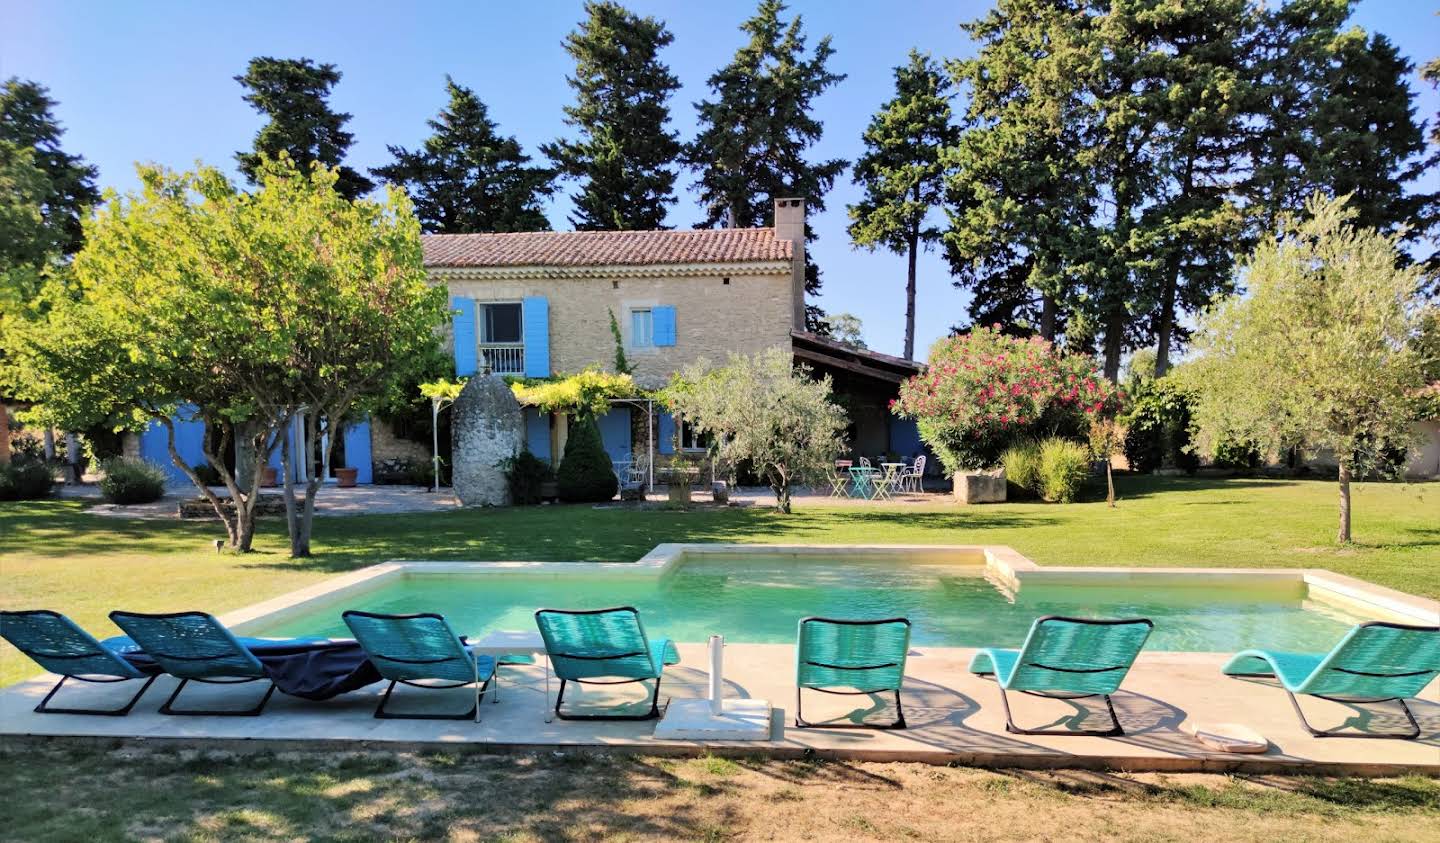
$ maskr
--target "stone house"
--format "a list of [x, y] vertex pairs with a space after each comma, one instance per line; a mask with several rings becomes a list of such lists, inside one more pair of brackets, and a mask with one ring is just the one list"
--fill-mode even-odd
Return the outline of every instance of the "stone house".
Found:
[[[637, 383], [646, 390], [663, 386], [674, 372], [700, 359], [723, 361], [730, 353], [753, 354], [775, 346], [788, 347], [817, 373], [831, 375], [853, 422], [850, 437], [856, 452], [874, 457], [889, 453], [911, 456], [921, 448], [913, 424], [892, 418], [887, 409], [902, 379], [922, 369], [917, 363], [846, 346], [804, 331], [804, 200], [776, 199], [774, 227], [694, 230], [423, 235], [424, 263], [433, 282], [447, 287], [454, 316], [445, 340], [459, 377], [485, 373], [538, 377], [579, 372], [589, 366], [613, 367], [615, 344], [612, 316]], [[606, 449], [617, 466], [654, 462], [650, 456], [703, 451], [703, 444], [679, 421], [644, 401], [615, 405], [599, 422]], [[371, 482], [375, 465], [399, 460], [422, 464], [430, 459], [430, 448], [377, 418], [349, 426], [337, 454], [336, 465], [357, 468], [359, 483]], [[564, 450], [567, 419], [526, 409], [525, 443], [536, 456], [553, 460]], [[156, 427], [135, 438], [132, 451], [168, 466], [163, 428]], [[178, 423], [177, 440], [182, 453], [201, 463], [199, 424]]]

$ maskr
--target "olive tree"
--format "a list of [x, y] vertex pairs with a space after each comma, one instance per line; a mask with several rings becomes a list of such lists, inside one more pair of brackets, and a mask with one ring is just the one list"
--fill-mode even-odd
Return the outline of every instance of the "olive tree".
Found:
[[843, 448], [842, 434], [848, 422], [845, 412], [831, 400], [831, 378], [813, 378], [806, 367], [792, 365], [791, 356], [784, 348], [773, 348], [751, 357], [731, 355], [726, 365], [714, 366], [703, 360], [678, 373], [660, 397], [671, 411], [697, 430], [711, 435], [718, 457], [728, 465], [749, 462], [775, 493], [780, 512], [790, 513], [793, 487], [822, 479], [833, 467], [833, 461]]
[[[7, 331], [3, 346], [15, 365], [9, 379], [21, 398], [36, 403], [38, 415], [71, 430], [107, 421], [133, 430], [153, 421], [166, 427], [171, 460], [195, 485], [225, 523], [231, 548], [250, 550], [263, 469], [294, 418], [305, 416], [305, 454], [315, 454], [326, 434], [333, 450], [341, 423], [395, 389], [434, 348], [445, 315], [444, 292], [425, 283], [417, 224], [404, 193], [391, 190], [383, 201], [348, 201], [335, 190], [336, 172], [319, 166], [306, 175], [285, 158], [263, 163], [256, 192], [242, 193], [219, 171], [205, 166], [187, 174], [141, 166], [139, 193], [107, 196], [105, 205], [86, 225], [86, 244], [73, 263], [79, 296], [59, 298], [50, 313]], [[178, 413], [205, 423], [204, 455], [229, 491], [230, 507], [208, 488], [176, 450], [173, 420]], [[298, 504], [291, 483], [285, 486], [292, 555], [308, 555], [313, 500], [322, 478], [312, 478]], [[254, 458], [229, 469], [224, 456], [238, 443]]]
[[1252, 441], [1275, 450], [1294, 447], [1329, 450], [1339, 465], [1339, 543], [1351, 541], [1350, 483], [1357, 474], [1378, 467], [1384, 453], [1412, 441], [1418, 397], [1425, 384], [1418, 339], [1423, 305], [1420, 269], [1403, 266], [1397, 238], [1351, 224], [1353, 213], [1343, 198], [1331, 200], [1317, 194], [1306, 205], [1304, 219], [1290, 222], [1282, 239], [1261, 244], [1241, 267], [1249, 294], [1223, 299], [1202, 316], [1196, 341], [1199, 357], [1179, 370], [1197, 396], [1191, 415], [1198, 448], [1209, 452], [1222, 440]]

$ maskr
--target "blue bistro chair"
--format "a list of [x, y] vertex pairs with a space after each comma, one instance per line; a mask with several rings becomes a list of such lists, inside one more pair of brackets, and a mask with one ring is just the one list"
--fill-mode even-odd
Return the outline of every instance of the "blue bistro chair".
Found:
[[[644, 720], [656, 718], [660, 713], [658, 703], [664, 667], [680, 663], [678, 652], [669, 639], [648, 640], [637, 610], [631, 606], [596, 610], [573, 610], [541, 609], [534, 614], [545, 645], [549, 662], [561, 683], [554, 707], [555, 716], [565, 720]], [[562, 703], [567, 683], [602, 685], [641, 683], [654, 681], [649, 712], [636, 715], [600, 714], [570, 714], [562, 712]]]
[[[970, 672], [983, 676], [993, 674], [999, 687], [1008, 731], [1014, 734], [1119, 736], [1125, 734], [1109, 697], [1118, 690], [1153, 628], [1153, 622], [1145, 618], [1106, 620], [1046, 616], [1034, 620], [1021, 649], [984, 648], [976, 652], [969, 667]], [[1007, 690], [1056, 699], [1077, 699], [1101, 695], [1106, 705], [1112, 722], [1111, 728], [1101, 730], [1023, 729], [1014, 724], [1007, 698]]]
[[[457, 720], [473, 719], [479, 723], [480, 703], [492, 680], [497, 681], [493, 701], [498, 703], [498, 678], [495, 658], [478, 653], [455, 633], [443, 616], [431, 613], [396, 615], [349, 610], [343, 613], [342, 618], [382, 677], [390, 680], [373, 717], [384, 719]], [[474, 707], [461, 714], [396, 714], [385, 709], [396, 683], [418, 688], [449, 689], [474, 685]], [[443, 685], [421, 684], [422, 680], [449, 682]]]
[[[1440, 674], [1440, 627], [1407, 625], [1384, 622], [1369, 622], [1356, 625], [1327, 653], [1300, 653], [1250, 648], [1234, 655], [1221, 671], [1232, 677], [1274, 677], [1279, 680], [1304, 728], [1314, 737], [1359, 737], [1413, 739], [1420, 737], [1420, 727], [1404, 700], [1417, 695]], [[1296, 695], [1306, 695], [1350, 705], [1397, 701], [1411, 728], [1405, 732], [1341, 732], [1316, 729], [1307, 721]]]
[[[848, 620], [809, 617], [799, 620], [797, 638], [797, 683], [795, 724], [797, 728], [851, 728], [904, 729], [906, 725], [900, 694], [909, 647], [910, 621], [904, 618], [876, 620]], [[876, 725], [861, 723], [814, 723], [804, 720], [802, 704], [804, 689], [835, 695], [871, 695], [886, 692], [893, 693], [897, 717], [892, 723]]]
[[[182, 680], [158, 711], [168, 715], [254, 716], [261, 713], [276, 689], [260, 660], [238, 639], [213, 616], [197, 611], [155, 614], [112, 611], [110, 617], [161, 670]], [[270, 686], [252, 709], [227, 710], [176, 709], [173, 705], [191, 681], [207, 684], [223, 685], [268, 682]]]
[[[48, 610], [0, 611], [0, 635], [47, 671], [61, 677], [34, 710], [41, 713], [81, 714], [124, 717], [129, 712], [158, 676], [158, 672], [146, 673], [136, 668], [123, 658], [121, 651], [130, 642], [122, 637], [100, 642], [62, 614]], [[108, 684], [144, 679], [144, 683], [127, 703], [116, 709], [62, 708], [48, 706], [49, 702], [69, 679], [87, 683]]]

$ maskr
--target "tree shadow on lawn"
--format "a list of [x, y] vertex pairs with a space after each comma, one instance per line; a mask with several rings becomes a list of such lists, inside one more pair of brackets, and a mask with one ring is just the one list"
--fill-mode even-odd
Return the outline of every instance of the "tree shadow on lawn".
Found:
[[[798, 510], [790, 515], [754, 507], [699, 511], [595, 509], [587, 505], [557, 505], [544, 507], [458, 511], [441, 513], [316, 520], [314, 557], [304, 559], [257, 560], [239, 567], [276, 568], [334, 573], [391, 560], [634, 562], [662, 543], [835, 543], [954, 542], [956, 530], [1003, 529], [1057, 524], [1051, 515], [994, 511], [920, 512], [906, 509], [864, 510]], [[846, 535], [836, 536], [837, 525], [846, 527]], [[857, 524], [864, 536], [854, 536]]]
[[1297, 486], [1307, 483], [1326, 483], [1318, 479], [1286, 478], [1202, 477], [1194, 476], [1165, 476], [1125, 474], [1115, 476], [1116, 492], [1119, 499], [1140, 499], [1162, 494], [1180, 492], [1227, 491], [1239, 492], [1256, 489], [1274, 489]]

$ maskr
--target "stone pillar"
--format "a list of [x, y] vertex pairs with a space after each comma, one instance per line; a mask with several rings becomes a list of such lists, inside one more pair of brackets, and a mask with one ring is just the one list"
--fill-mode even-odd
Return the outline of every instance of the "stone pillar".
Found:
[[452, 411], [452, 486], [457, 497], [465, 506], [502, 506], [511, 503], [506, 478], [498, 463], [519, 453], [523, 446], [525, 435], [523, 412], [508, 384], [499, 375], [473, 376], [453, 403]]

